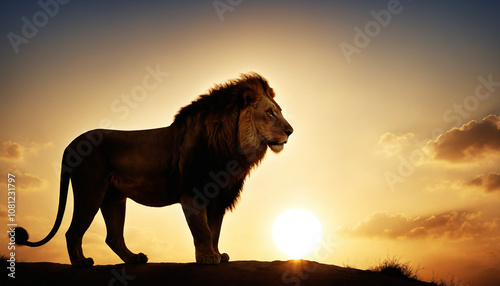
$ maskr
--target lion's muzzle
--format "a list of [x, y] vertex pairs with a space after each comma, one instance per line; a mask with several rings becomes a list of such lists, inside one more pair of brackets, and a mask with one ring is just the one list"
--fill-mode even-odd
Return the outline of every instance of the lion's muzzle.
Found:
[[281, 131], [278, 137], [277, 135], [277, 140], [269, 142], [268, 141], [268, 145], [273, 152], [277, 153], [281, 152], [284, 148], [284, 143], [285, 145], [288, 141], [289, 136], [293, 133], [293, 129], [290, 124], [283, 119], [285, 123], [282, 133]]

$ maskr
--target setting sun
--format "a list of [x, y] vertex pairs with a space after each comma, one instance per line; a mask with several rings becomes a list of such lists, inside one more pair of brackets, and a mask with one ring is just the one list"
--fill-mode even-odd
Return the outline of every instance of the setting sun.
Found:
[[309, 211], [301, 209], [292, 209], [284, 212], [277, 218], [274, 224], [272, 233], [275, 244], [281, 251], [295, 259], [301, 258], [315, 250], [318, 246], [321, 240], [322, 234], [322, 229], [319, 220]]

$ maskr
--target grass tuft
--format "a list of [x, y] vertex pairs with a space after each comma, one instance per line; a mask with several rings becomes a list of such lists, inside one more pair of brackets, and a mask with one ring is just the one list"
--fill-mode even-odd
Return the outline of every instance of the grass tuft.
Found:
[[419, 267], [415, 268], [411, 266], [409, 261], [407, 262], [401, 262], [401, 258], [395, 258], [397, 257], [389, 258], [389, 257], [384, 260], [380, 262], [377, 266], [369, 268], [371, 271], [383, 273], [389, 276], [393, 277], [411, 279], [418, 280], [418, 273], [420, 269]]
[[356, 269], [355, 264], [350, 264], [348, 260], [347, 262], [345, 262], [343, 263], [343, 267], [349, 269]]

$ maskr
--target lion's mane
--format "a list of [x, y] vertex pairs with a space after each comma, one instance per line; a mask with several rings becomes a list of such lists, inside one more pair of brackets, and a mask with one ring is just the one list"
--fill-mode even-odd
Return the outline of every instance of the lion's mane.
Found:
[[267, 146], [261, 143], [256, 132], [252, 116], [252, 109], [256, 107], [262, 96], [268, 96], [274, 99], [274, 92], [265, 79], [256, 73], [243, 74], [237, 79], [231, 80], [213, 87], [207, 93], [200, 96], [190, 104], [184, 107], [176, 114], [173, 124], [186, 132], [183, 138], [194, 138], [189, 151], [181, 150], [186, 156], [180, 158], [179, 167], [181, 179], [181, 189], [188, 191], [193, 190], [200, 191], [214, 180], [209, 174], [216, 174], [224, 171], [230, 163], [238, 168], [238, 174], [231, 174], [228, 186], [221, 187], [215, 203], [217, 208], [232, 209], [239, 197], [245, 179], [252, 169], [259, 164], [266, 152]]

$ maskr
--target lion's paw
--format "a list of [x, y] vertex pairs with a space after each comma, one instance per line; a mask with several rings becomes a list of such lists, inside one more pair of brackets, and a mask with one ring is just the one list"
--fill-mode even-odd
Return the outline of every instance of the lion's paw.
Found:
[[148, 259], [147, 255], [146, 255], [143, 253], [139, 253], [137, 256], [137, 263], [147, 263]]
[[213, 252], [214, 253], [207, 253], [209, 254], [201, 253], [197, 253], [196, 256], [196, 262], [199, 264], [219, 264], [221, 261], [221, 255], [217, 253]]
[[221, 262], [228, 262], [229, 260], [230, 259], [228, 254], [227, 253], [223, 253], [219, 255], [221, 256]]
[[126, 261], [126, 263], [133, 264], [138, 264], [147, 263], [148, 259], [148, 258], [145, 254], [141, 253], [137, 253], [139, 254], [136, 254]]
[[92, 258], [87, 258], [80, 260], [76, 262], [72, 263], [72, 266], [78, 268], [89, 268], [93, 266], [94, 262]]

